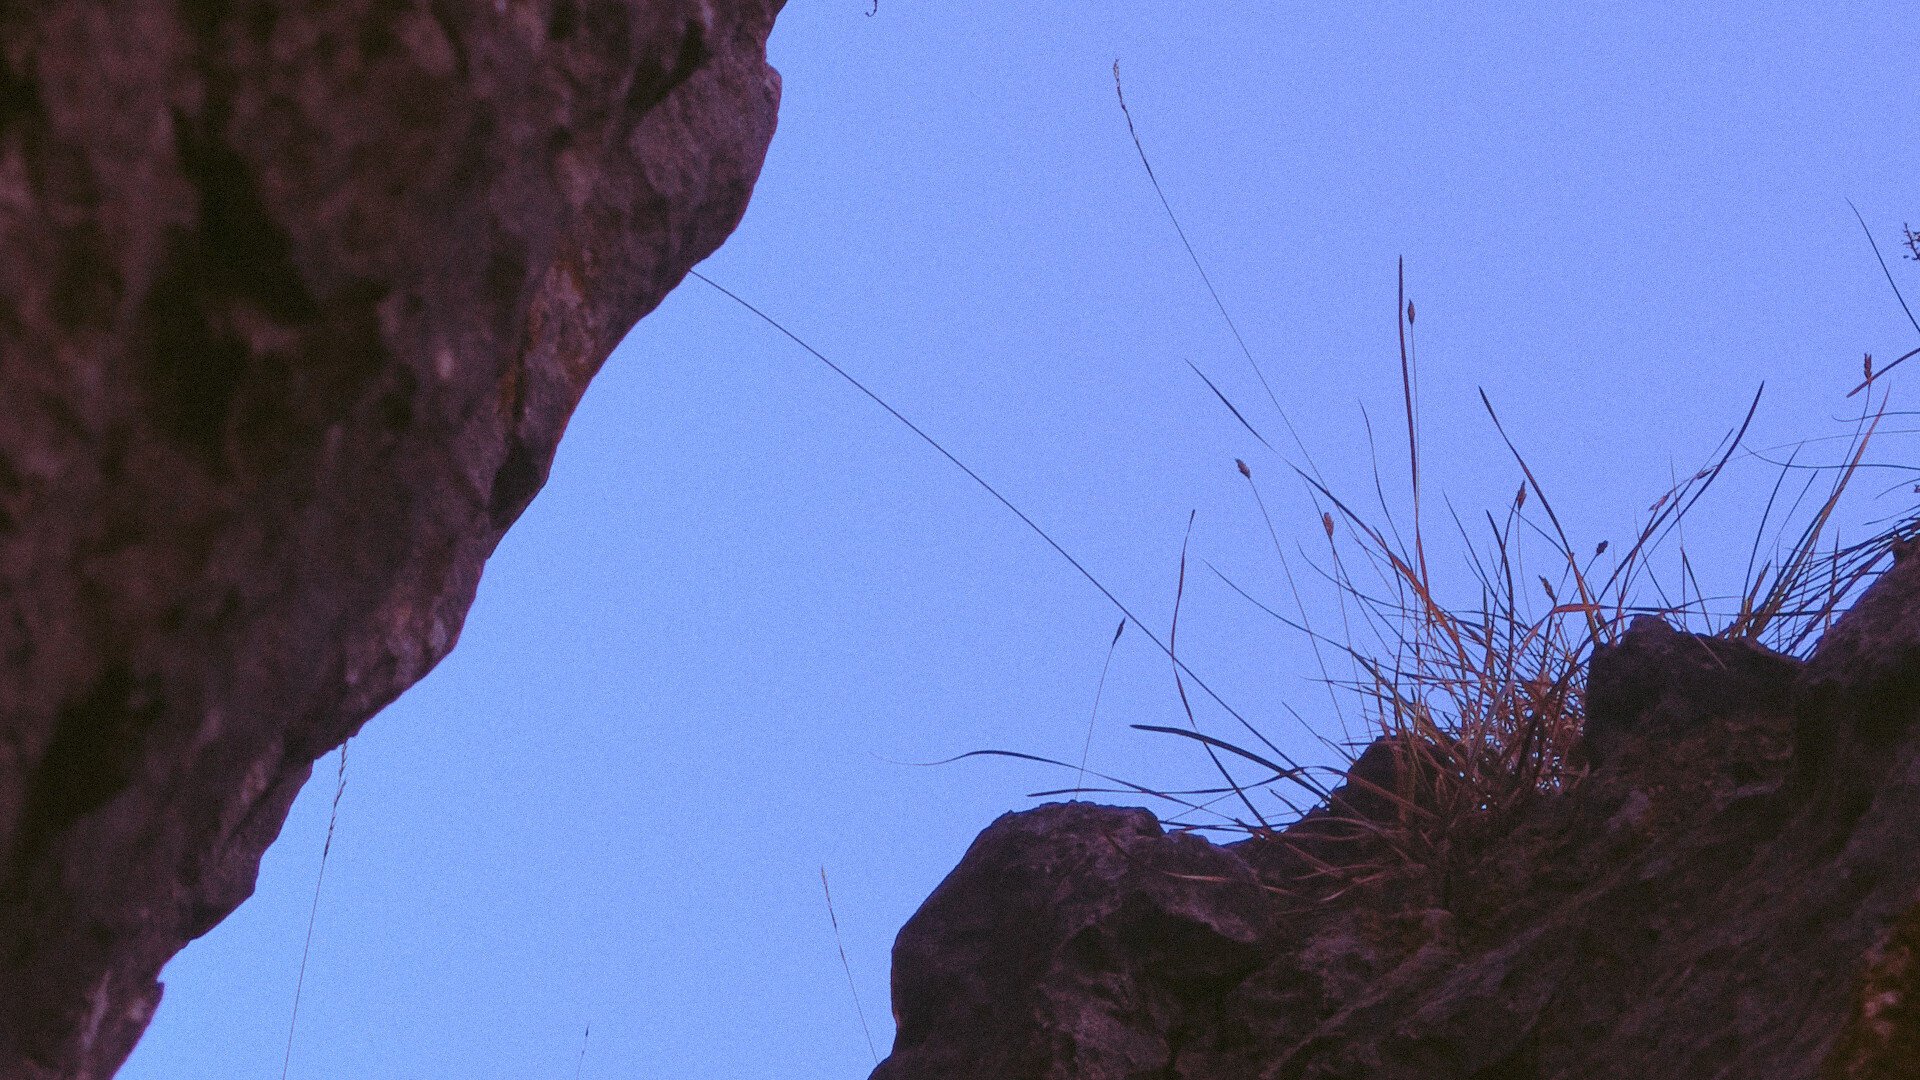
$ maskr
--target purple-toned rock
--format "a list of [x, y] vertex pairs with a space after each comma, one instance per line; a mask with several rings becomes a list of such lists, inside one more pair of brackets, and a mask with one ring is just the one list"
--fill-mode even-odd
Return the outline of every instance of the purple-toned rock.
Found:
[[763, 51], [779, 0], [340, 0], [51, 0], [0, 6], [0, 1075], [10, 1080], [105, 1080], [128, 1055], [159, 1001], [161, 965], [251, 893], [259, 859], [316, 759], [426, 672], [454, 645], [487, 555], [539, 488], [574, 404], [617, 340], [729, 234], [742, 215], [774, 126], [780, 84]]
[[1066, 802], [1003, 817], [987, 829], [901, 933], [894, 949], [893, 998], [898, 1029], [893, 1056], [874, 1073], [875, 1080], [976, 1077], [1108, 1080], [1163, 1075], [1189, 1017], [1262, 966], [1261, 941], [1270, 936], [1276, 910], [1248, 866], [1232, 853], [1189, 835], [1166, 835], [1149, 812]]
[[1842, 713], [1869, 710], [1888, 722], [1911, 721], [1915, 705], [1920, 703], [1920, 538], [1894, 546], [1894, 564], [1849, 612], [1844, 614], [1818, 644], [1799, 685], [1808, 709]]
[[[875, 1080], [1105, 1080], [1891, 1080], [1920, 1076], [1920, 736], [1909, 722], [1920, 702], [1914, 676], [1920, 614], [1920, 561], [1906, 554], [1833, 629], [1810, 663], [1644, 621], [1593, 662], [1584, 755], [1592, 770], [1564, 791], [1540, 794], [1501, 817], [1461, 820], [1444, 842], [1395, 850], [1396, 816], [1418, 805], [1372, 798], [1396, 776], [1392, 743], [1371, 746], [1329, 805], [1282, 832], [1218, 849], [1191, 837], [1162, 837], [1147, 811], [1052, 805], [996, 821], [902, 932], [894, 957], [899, 1040]], [[1203, 976], [1179, 978], [1170, 957], [1188, 957]]]

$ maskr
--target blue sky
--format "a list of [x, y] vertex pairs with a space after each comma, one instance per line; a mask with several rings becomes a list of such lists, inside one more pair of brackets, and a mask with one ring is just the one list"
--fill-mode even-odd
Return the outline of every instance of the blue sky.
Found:
[[[1404, 256], [1418, 318], [1426, 482], [1465, 510], [1505, 504], [1520, 478], [1477, 403], [1485, 387], [1580, 545], [1625, 537], [1674, 473], [1692, 471], [1766, 381], [1753, 446], [1833, 433], [1865, 351], [1889, 359], [1918, 344], [1847, 206], [1852, 198], [1892, 259], [1903, 220], [1920, 221], [1920, 115], [1911, 106], [1911, 5], [1725, 5], [1133, 3], [1034, 5], [792, 0], [771, 43], [786, 85], [780, 130], [745, 224], [704, 269], [867, 381], [1025, 509], [1152, 624], [1171, 616], [1182, 532], [1194, 511], [1193, 551], [1267, 598], [1282, 596], [1270, 544], [1233, 459], [1250, 462], [1287, 543], [1315, 541], [1319, 522], [1278, 458], [1255, 443], [1187, 366], [1197, 364], [1271, 436], [1281, 427], [1147, 184], [1114, 99], [1111, 63], [1121, 61], [1134, 118], [1190, 239], [1301, 436], [1336, 485], [1366, 485], [1365, 404], [1396, 463], [1395, 261]], [[496, 553], [457, 651], [353, 742], [290, 1066], [293, 1077], [854, 1077], [872, 1068], [820, 892], [826, 867], [860, 999], [882, 1054], [888, 1041], [887, 956], [893, 934], [991, 819], [1071, 777], [1006, 760], [911, 766], [981, 747], [1077, 758], [1115, 614], [1094, 589], [962, 475], [801, 350], [691, 279], [617, 350], [575, 417], [547, 488]], [[134, 1080], [277, 1075], [333, 786], [326, 759], [265, 861], [256, 898], [170, 966], [159, 1017], [123, 1075]], [[1284, 707], [1326, 720], [1302, 643], [1196, 570], [1181, 609], [1181, 654], [1284, 747], [1319, 753]], [[1091, 748], [1094, 768], [1169, 786], [1206, 780], [1204, 758], [1126, 724], [1179, 722], [1168, 661], [1133, 632], [1120, 640]], [[1696, 560], [1736, 574], [1768, 473], [1749, 468], [1705, 505], [1687, 540]], [[1920, 300], [1920, 265], [1894, 261], [1893, 273]]]

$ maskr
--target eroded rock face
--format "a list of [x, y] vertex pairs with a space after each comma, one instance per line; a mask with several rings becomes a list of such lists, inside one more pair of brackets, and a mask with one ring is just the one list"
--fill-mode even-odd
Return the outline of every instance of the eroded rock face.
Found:
[[[1322, 873], [1329, 858], [1371, 866], [1389, 861], [1357, 822], [1335, 846], [1338, 821], [1366, 816], [1368, 783], [1336, 792], [1327, 810], [1280, 836], [1221, 847], [1161, 832], [1148, 812], [1074, 804], [1047, 806], [996, 821], [902, 932], [894, 954], [897, 1043], [875, 1080], [1537, 1080], [1587, 1078], [1630, 1080], [1891, 1080], [1920, 1076], [1920, 688], [1920, 555], [1902, 545], [1896, 561], [1805, 663], [1746, 644], [1704, 639], [1646, 620], [1595, 658], [1588, 686], [1587, 777], [1565, 794], [1542, 796], [1499, 827], [1460, 837], [1443, 868], [1358, 884]], [[1375, 773], [1391, 769], [1391, 755], [1369, 752]]]
[[454, 644], [487, 554], [540, 487], [572, 407], [617, 340], [739, 222], [773, 130], [780, 85], [763, 52], [779, 0], [340, 0], [60, 0], [0, 6], [0, 1077], [105, 1079], [127, 1056], [158, 1002], [161, 965], [250, 894], [259, 861], [315, 760], [432, 667]]

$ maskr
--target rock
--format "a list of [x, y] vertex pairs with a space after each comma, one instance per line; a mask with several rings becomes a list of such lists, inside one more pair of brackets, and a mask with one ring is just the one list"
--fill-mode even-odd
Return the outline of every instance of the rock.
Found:
[[1587, 681], [1582, 749], [1591, 762], [1601, 764], [1622, 752], [1661, 753], [1667, 746], [1695, 732], [1712, 717], [1782, 709], [1802, 664], [1749, 641], [1718, 639], [1679, 631], [1654, 615], [1637, 616], [1617, 643], [1596, 648]]
[[1920, 563], [1914, 540], [1894, 545], [1894, 563], [1825, 634], [1795, 682], [1797, 785], [1808, 789], [1811, 797], [1831, 804], [1834, 817], [1849, 818], [1865, 811], [1890, 778], [1889, 772], [1920, 718]]
[[1868, 953], [1845, 1031], [1827, 1063], [1826, 1080], [1909, 1080], [1920, 1063], [1920, 903], [1903, 914], [1881, 941]]
[[1818, 644], [1796, 688], [1803, 699], [1803, 712], [1826, 714], [1868, 712], [1891, 723], [1912, 720], [1914, 704], [1920, 703], [1920, 540], [1910, 540], [1894, 546], [1894, 563], [1852, 609], [1842, 615]]
[[1234, 854], [1190, 835], [1165, 835], [1151, 813], [1066, 802], [1002, 817], [975, 841], [957, 870], [942, 883], [900, 934], [894, 950], [893, 997], [898, 1028], [893, 1055], [873, 1074], [876, 1080], [977, 1077], [1113, 1080], [1161, 1075], [1176, 1052], [1181, 1031], [1215, 999], [1261, 965], [1259, 941], [1270, 934], [1274, 908], [1249, 868]]
[[[893, 975], [901, 1035], [876, 1080], [1102, 1077], [1208, 1080], [1687, 1080], [1705, 1077], [1834, 1080], [1920, 1076], [1915, 947], [1920, 940], [1920, 732], [1899, 721], [1920, 706], [1910, 667], [1920, 596], [1905, 556], [1837, 625], [1807, 665], [1748, 644], [1699, 638], [1647, 620], [1594, 659], [1589, 686], [1588, 775], [1568, 788], [1519, 803], [1509, 816], [1468, 823], [1412, 875], [1374, 872], [1385, 841], [1317, 866], [1339, 889], [1301, 888], [1302, 856], [1343, 822], [1395, 825], [1395, 805], [1363, 797], [1393, 773], [1393, 755], [1375, 744], [1328, 807], [1280, 833], [1217, 849], [1194, 837], [1162, 838], [1145, 810], [1045, 807], [996, 821], [901, 934]], [[1816, 754], [1794, 738], [1812, 709], [1838, 732], [1872, 732], [1874, 757]], [[1184, 982], [1158, 975], [1169, 951], [1208, 958], [1208, 978]], [[1126, 905], [1174, 914], [1128, 934], [1111, 928]], [[1789, 782], [1846, 763], [1851, 784]]]
[[779, 0], [509, 0], [452, 6], [407, 0], [278, 3], [265, 0], [56, 0], [0, 10], [0, 648], [0, 1077], [103, 1080], [126, 1058], [159, 1001], [161, 965], [241, 903], [313, 760], [339, 743], [452, 649], [487, 555], [540, 487], [572, 407], [617, 340], [729, 234], [743, 213], [773, 128], [780, 86], [763, 50]]

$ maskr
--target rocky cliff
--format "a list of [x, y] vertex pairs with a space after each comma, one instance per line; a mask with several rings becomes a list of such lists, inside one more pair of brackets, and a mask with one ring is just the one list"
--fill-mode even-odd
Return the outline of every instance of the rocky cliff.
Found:
[[1910, 544], [1805, 662], [1739, 642], [1692, 636], [1645, 617], [1590, 665], [1581, 781], [1458, 837], [1442, 863], [1409, 875], [1339, 874], [1340, 865], [1378, 865], [1391, 830], [1366, 827], [1386, 810], [1373, 795], [1395, 760], [1384, 743], [1363, 756], [1325, 809], [1278, 835], [1220, 847], [1190, 835], [1167, 835], [1149, 812], [1068, 802], [1006, 816], [987, 829], [899, 936], [893, 959], [897, 1043], [874, 1080], [1575, 1080], [1890, 1080], [1920, 1076], [1920, 544]]
[[0, 6], [0, 1078], [102, 1080], [125, 1059], [159, 1002], [161, 965], [241, 903], [311, 764], [422, 675], [454, 645], [487, 555], [540, 487], [572, 407], [617, 340], [729, 234], [743, 212], [774, 126], [780, 84], [763, 51], [780, 0], [337, 0], [51, 0]]

